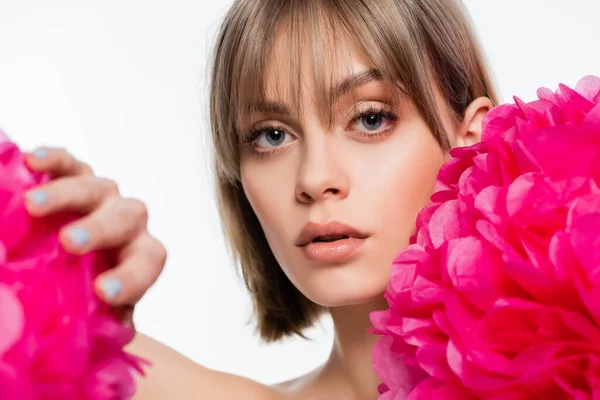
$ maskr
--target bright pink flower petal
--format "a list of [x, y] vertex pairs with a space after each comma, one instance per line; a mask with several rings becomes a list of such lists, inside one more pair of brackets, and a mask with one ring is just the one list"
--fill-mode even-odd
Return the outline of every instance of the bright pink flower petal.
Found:
[[579, 81], [576, 86], [575, 90], [591, 102], [596, 103], [600, 102], [600, 77], [592, 76], [586, 76]]
[[402, 396], [400, 398], [404, 399], [417, 382], [423, 379], [424, 375], [422, 371], [406, 364], [406, 356], [392, 350], [393, 340], [390, 338], [384, 338], [378, 341], [374, 348], [373, 355], [373, 366], [378, 375], [383, 378], [389, 391], [393, 392], [393, 396]]
[[432, 243], [435, 248], [439, 248], [446, 240], [457, 238], [459, 234], [460, 224], [460, 220], [457, 218], [458, 214], [458, 205], [456, 201], [453, 200], [445, 203], [436, 210], [431, 217], [431, 221], [428, 226]]
[[0, 360], [5, 352], [11, 348], [16, 343], [17, 343], [23, 333], [25, 322], [25, 318], [23, 308], [20, 302], [13, 292], [7, 286], [0, 284]]

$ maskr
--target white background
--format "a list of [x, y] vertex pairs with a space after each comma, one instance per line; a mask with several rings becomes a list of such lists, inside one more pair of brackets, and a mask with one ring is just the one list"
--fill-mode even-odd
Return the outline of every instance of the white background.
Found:
[[[325, 318], [322, 325], [310, 332], [313, 341], [290, 340], [273, 346], [262, 346], [248, 323], [250, 314], [249, 300], [226, 251], [213, 199], [208, 148], [206, 79], [208, 57], [221, 16], [233, 1], [181, 0], [105, 0], [101, 1], [63, 0], [0, 0], [0, 127], [26, 150], [42, 144], [65, 147], [92, 165], [97, 173], [117, 180], [125, 195], [139, 197], [147, 203], [151, 216], [150, 227], [170, 251], [165, 273], [137, 308], [136, 323], [140, 331], [153, 336], [207, 367], [237, 373], [269, 384], [300, 375], [325, 361], [332, 341], [331, 321]], [[560, 81], [572, 86], [585, 74], [600, 75], [600, 0], [472, 0], [467, 3], [505, 100], [513, 94], [530, 101], [539, 85], [555, 88]]]

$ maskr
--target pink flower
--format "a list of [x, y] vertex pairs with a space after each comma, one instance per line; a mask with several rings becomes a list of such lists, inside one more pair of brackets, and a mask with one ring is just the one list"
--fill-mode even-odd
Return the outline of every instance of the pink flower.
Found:
[[[399, 393], [409, 399], [600, 399], [600, 199], [600, 77], [585, 77], [574, 90], [561, 85], [556, 93], [544, 88], [538, 91], [539, 100], [527, 104], [515, 98], [516, 104], [497, 107], [486, 116], [482, 141], [472, 147], [452, 149], [452, 158], [440, 171], [432, 203], [422, 210], [417, 219], [417, 232], [409, 247], [398, 255], [391, 268], [391, 278], [386, 294], [390, 309], [371, 314], [375, 333], [383, 336], [373, 352], [373, 364], [383, 382], [380, 399], [395, 398], [389, 393]], [[427, 378], [413, 379], [400, 371], [408, 367], [420, 370]]]
[[46, 218], [33, 218], [26, 212], [24, 196], [26, 190], [49, 180], [45, 175], [32, 172], [24, 165], [23, 154], [0, 130], [0, 378], [0, 398], [9, 400], [115, 400], [131, 398], [135, 390], [134, 372], [141, 373], [142, 360], [124, 352], [123, 347], [133, 339], [133, 328], [123, 326], [113, 315], [110, 307], [96, 296], [93, 287], [93, 278], [109, 266], [104, 254], [98, 252], [80, 256], [70, 255], [63, 250], [58, 240], [59, 229], [74, 219], [74, 215], [64, 214]]

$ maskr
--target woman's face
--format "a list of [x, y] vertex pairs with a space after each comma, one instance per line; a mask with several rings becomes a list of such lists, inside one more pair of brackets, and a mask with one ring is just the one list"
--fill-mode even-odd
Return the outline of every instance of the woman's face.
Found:
[[[267, 70], [267, 103], [264, 108], [270, 110], [268, 114], [257, 111], [244, 125], [249, 137], [241, 147], [241, 179], [247, 197], [261, 224], [269, 244], [282, 269], [297, 288], [312, 301], [330, 307], [368, 302], [382, 295], [388, 282], [390, 265], [397, 253], [406, 246], [415, 230], [415, 219], [418, 212], [428, 202], [439, 169], [447, 156], [409, 99], [386, 85], [373, 74], [369, 59], [355, 48], [337, 60], [335, 65], [329, 65], [331, 90], [339, 95], [332, 110], [333, 124], [322, 121], [314, 105], [315, 92], [309, 57], [303, 70], [301, 114], [290, 107], [291, 100], [281, 96], [281, 82], [289, 82], [289, 71], [272, 63]], [[453, 136], [454, 124], [440, 97], [438, 101], [447, 131]], [[286, 42], [282, 39], [276, 42], [271, 59], [276, 60], [287, 55]]]

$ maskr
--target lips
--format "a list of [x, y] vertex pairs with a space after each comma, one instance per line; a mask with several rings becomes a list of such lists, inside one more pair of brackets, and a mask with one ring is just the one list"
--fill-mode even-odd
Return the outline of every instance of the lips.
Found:
[[351, 226], [335, 221], [331, 221], [325, 224], [319, 224], [312, 222], [308, 222], [301, 231], [296, 241], [296, 246], [305, 246], [311, 243], [320, 243], [318, 242], [329, 243], [340, 240], [353, 238], [358, 239], [365, 239], [368, 235]]

